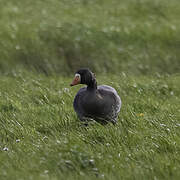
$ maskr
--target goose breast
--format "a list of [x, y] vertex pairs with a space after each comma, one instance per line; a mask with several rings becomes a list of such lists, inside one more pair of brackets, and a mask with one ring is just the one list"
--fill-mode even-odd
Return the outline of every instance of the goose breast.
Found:
[[109, 86], [105, 85], [101, 85], [99, 86], [98, 86], [96, 91], [87, 91], [87, 88], [85, 87], [80, 89], [75, 97], [74, 102], [74, 108], [80, 118], [84, 116], [94, 117], [98, 117], [105, 118], [108, 116], [112, 116], [112, 117], [116, 116], [119, 111], [120, 111], [121, 103], [120, 97], [118, 95], [115, 89]]

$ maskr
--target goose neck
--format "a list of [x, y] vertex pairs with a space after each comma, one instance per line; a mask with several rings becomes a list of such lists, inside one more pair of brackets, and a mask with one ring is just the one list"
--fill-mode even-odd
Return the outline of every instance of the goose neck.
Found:
[[87, 90], [92, 91], [92, 90], [96, 90], [97, 88], [97, 83], [95, 79], [94, 79], [88, 84], [87, 85]]

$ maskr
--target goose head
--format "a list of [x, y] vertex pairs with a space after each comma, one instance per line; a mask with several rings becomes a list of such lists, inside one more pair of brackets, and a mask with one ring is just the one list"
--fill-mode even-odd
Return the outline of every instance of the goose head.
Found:
[[69, 85], [72, 86], [79, 84], [85, 84], [89, 87], [93, 87], [96, 86], [96, 81], [94, 73], [92, 73], [89, 69], [83, 68], [84, 69], [79, 69], [75, 74], [74, 78], [71, 84]]

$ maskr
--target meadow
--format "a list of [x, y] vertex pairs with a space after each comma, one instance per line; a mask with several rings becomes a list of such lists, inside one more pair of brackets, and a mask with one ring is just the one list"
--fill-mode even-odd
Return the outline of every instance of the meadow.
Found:
[[[31, 179], [35, 180], [84, 179], [138, 179], [152, 179], [156, 180], [163, 179], [180, 179], [180, 44], [180, 5], [178, 0], [120, 0], [78, 0], [26, 1], [0, 0], [0, 111], [0, 180], [24, 180]], [[74, 72], [81, 67], [88, 67], [95, 72], [98, 84], [105, 84], [115, 87], [122, 100], [122, 106], [116, 127], [110, 124], [103, 126], [95, 122], [86, 127], [81, 124], [74, 111], [72, 105], [75, 94], [82, 85], [70, 87]]]

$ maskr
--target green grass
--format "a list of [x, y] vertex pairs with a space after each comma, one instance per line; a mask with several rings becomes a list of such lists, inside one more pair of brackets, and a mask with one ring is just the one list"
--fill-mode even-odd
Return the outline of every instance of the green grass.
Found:
[[80, 87], [69, 88], [69, 84], [72, 78], [64, 78], [57, 76], [53, 76], [47, 77], [43, 75], [28, 73], [17, 73], [12, 76], [3, 76], [0, 80], [0, 95], [1, 99], [0, 106], [0, 162], [0, 179], [179, 179], [180, 175], [180, 104], [180, 83], [180, 75], [174, 75], [155, 76], [149, 77], [145, 76], [135, 77], [122, 74], [111, 76], [102, 76], [98, 77], [99, 84], [107, 84], [116, 88], [121, 97], [123, 102], [121, 111], [119, 115], [117, 126], [110, 125], [104, 126], [94, 123], [87, 127], [83, 127], [77, 118], [72, 106], [73, 98]]
[[[31, 179], [36, 180], [83, 179], [134, 179], [141, 180], [152, 179], [156, 180], [163, 179], [180, 179], [180, 62], [180, 5], [179, 0], [63, 0], [30, 0], [8, 1], [0, 0], [0, 117], [0, 180], [24, 180]], [[103, 126], [94, 122], [87, 127], [82, 126], [75, 113], [72, 105], [74, 96], [81, 86], [70, 88], [69, 86], [73, 77], [73, 73], [80, 67], [88, 67], [95, 72], [99, 83], [113, 86], [118, 92], [122, 100], [122, 107], [116, 126], [111, 125]]]
[[87, 66], [97, 72], [104, 73], [109, 72], [118, 73], [122, 71], [133, 74], [151, 74], [155, 72], [164, 73], [172, 73], [180, 71], [180, 55], [179, 51], [180, 45], [180, 26], [179, 22], [180, 14], [180, 7], [179, 0], [175, 0], [171, 1], [167, 0], [111, 0], [74, 0], [60, 1], [56, 0], [48, 1], [44, 1], [40, 0], [36, 1], [31, 0], [27, 1], [21, 0], [17, 2], [10, 0], [4, 2], [0, 0], [0, 13], [1, 17], [0, 22], [0, 72], [12, 71], [12, 69], [18, 69], [23, 66], [29, 69], [34, 69], [47, 74], [53, 74], [54, 72], [62, 74], [68, 74], [80, 67]]

